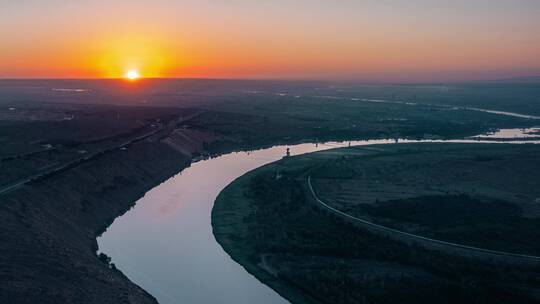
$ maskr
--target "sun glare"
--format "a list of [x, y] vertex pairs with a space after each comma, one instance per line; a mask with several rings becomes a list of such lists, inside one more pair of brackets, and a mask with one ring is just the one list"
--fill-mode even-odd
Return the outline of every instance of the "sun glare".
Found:
[[135, 80], [141, 77], [138, 71], [136, 70], [130, 70], [125, 74], [125, 78], [127, 78], [129, 80]]

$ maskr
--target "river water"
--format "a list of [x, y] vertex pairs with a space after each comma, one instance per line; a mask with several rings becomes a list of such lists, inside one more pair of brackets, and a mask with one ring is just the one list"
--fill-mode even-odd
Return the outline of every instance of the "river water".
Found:
[[[226, 303], [243, 304], [288, 303], [282, 297], [251, 275], [225, 253], [212, 234], [211, 213], [214, 201], [221, 190], [238, 177], [258, 167], [280, 159], [285, 155], [286, 148], [290, 148], [291, 155], [295, 155], [339, 147], [346, 147], [350, 143], [333, 143], [320, 144], [303, 144], [291, 146], [280, 146], [256, 151], [232, 153], [194, 163], [190, 167], [149, 191], [137, 201], [135, 207], [117, 219], [98, 240], [100, 251], [110, 256], [118, 268], [134, 282], [154, 296], [160, 304], [193, 303]], [[393, 140], [352, 141], [351, 145], [385, 144], [396, 142]], [[479, 142], [475, 140], [457, 140], [452, 142]], [[404, 143], [416, 141], [399, 140]]]
[[540, 127], [533, 127], [531, 128], [522, 128], [506, 129], [502, 129], [484, 134], [475, 136], [472, 138], [481, 139], [521, 139], [536, 138], [540, 138]]

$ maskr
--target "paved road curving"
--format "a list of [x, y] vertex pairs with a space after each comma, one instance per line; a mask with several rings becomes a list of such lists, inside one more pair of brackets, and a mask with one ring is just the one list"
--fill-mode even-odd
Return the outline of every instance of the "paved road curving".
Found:
[[487, 249], [448, 242], [413, 234], [387, 227], [359, 218], [358, 218], [332, 207], [320, 199], [315, 192], [311, 182], [311, 176], [307, 177], [307, 186], [311, 194], [317, 203], [328, 211], [362, 226], [371, 231], [391, 237], [393, 239], [410, 242], [415, 242], [427, 248], [457, 252], [471, 256], [478, 256], [490, 259], [497, 258], [513, 262], [525, 262], [540, 263], [540, 256], [526, 255]]

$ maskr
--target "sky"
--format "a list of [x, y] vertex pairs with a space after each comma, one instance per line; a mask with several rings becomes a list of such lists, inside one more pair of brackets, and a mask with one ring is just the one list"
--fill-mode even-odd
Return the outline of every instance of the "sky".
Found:
[[0, 1], [0, 78], [98, 78], [121, 77], [130, 69], [136, 70], [144, 77], [262, 78], [345, 80], [395, 82], [458, 81], [540, 75], [540, 0], [277, 0], [267, 1], [245, 0], [154, 0], [150, 1], [126, 0], [19, 0], [15, 1]]

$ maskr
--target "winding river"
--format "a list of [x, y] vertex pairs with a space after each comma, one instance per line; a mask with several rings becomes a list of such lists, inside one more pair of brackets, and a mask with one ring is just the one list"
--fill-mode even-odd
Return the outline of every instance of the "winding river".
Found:
[[[193, 303], [228, 303], [243, 304], [288, 303], [282, 297], [265, 285], [261, 283], [227, 255], [216, 241], [212, 233], [211, 220], [211, 211], [215, 199], [222, 189], [238, 177], [255, 168], [282, 158], [285, 154], [286, 148], [290, 148], [291, 155], [295, 155], [339, 147], [349, 146], [345, 143], [303, 144], [291, 146], [278, 146], [256, 151], [232, 153], [194, 163], [180, 173], [146, 193], [129, 212], [118, 218], [98, 240], [100, 251], [108, 254], [119, 269], [133, 281], [154, 296], [160, 304]], [[386, 144], [396, 142], [393, 140], [352, 141], [350, 145]], [[480, 142], [477, 140], [456, 140], [450, 142]], [[417, 141], [399, 140], [403, 143]], [[540, 143], [536, 140], [529, 142]]]

